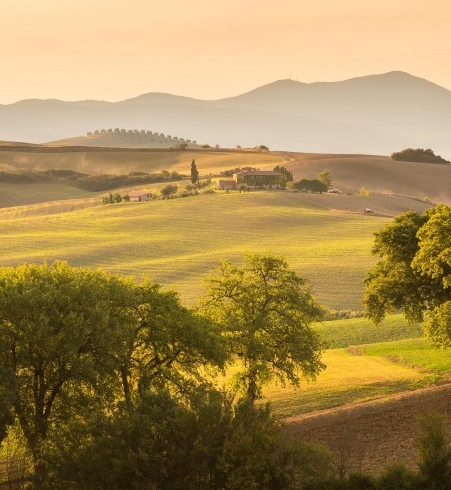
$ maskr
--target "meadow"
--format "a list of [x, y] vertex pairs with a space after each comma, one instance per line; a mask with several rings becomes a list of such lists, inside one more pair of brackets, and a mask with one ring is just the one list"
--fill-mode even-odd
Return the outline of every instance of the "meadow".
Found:
[[0, 209], [0, 251], [3, 265], [15, 265], [19, 263], [64, 260], [75, 266], [101, 267], [111, 272], [135, 277], [139, 280], [148, 277], [167, 288], [176, 288], [184, 302], [193, 306], [202, 291], [202, 279], [212, 268], [216, 268], [224, 258], [238, 263], [245, 252], [269, 251], [284, 256], [292, 267], [307, 281], [317, 300], [329, 308], [360, 310], [364, 276], [376, 259], [370, 254], [374, 232], [389, 221], [385, 218], [368, 217], [364, 215], [335, 212], [301, 201], [296, 194], [280, 191], [254, 191], [246, 194], [234, 193], [206, 194], [192, 197], [142, 203], [125, 203], [106, 205], [87, 203], [88, 207], [67, 212], [73, 200]]
[[320, 373], [314, 382], [304, 381], [299, 389], [272, 384], [265, 391], [266, 398], [270, 400], [275, 413], [282, 417], [288, 417], [391, 396], [400, 392], [412, 391], [439, 383], [446, 382], [451, 372], [451, 359], [447, 350], [437, 349], [430, 340], [424, 337], [421, 328], [417, 325], [408, 324], [401, 314], [388, 316], [380, 325], [373, 325], [369, 320], [362, 318], [331, 321], [322, 323], [315, 326], [328, 347], [323, 354], [323, 359], [326, 369]]

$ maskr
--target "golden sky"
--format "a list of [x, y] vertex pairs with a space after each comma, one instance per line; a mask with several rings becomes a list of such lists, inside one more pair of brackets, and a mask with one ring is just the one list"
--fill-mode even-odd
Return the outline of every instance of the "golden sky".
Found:
[[0, 58], [1, 62], [0, 103], [5, 104], [28, 98], [56, 98], [64, 100], [99, 99], [113, 101], [134, 97], [147, 92], [164, 92], [204, 99], [216, 99], [236, 95], [279, 79], [290, 78], [304, 82], [333, 81], [396, 70], [400, 70], [429, 80], [451, 90], [451, 2], [445, 0], [117, 0], [0, 0]]

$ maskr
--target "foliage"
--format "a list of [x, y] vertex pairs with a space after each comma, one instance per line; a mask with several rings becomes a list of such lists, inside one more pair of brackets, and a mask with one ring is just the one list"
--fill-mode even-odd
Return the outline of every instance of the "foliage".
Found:
[[168, 184], [161, 189], [160, 190], [161, 195], [167, 197], [171, 195], [176, 193], [178, 189], [178, 186], [176, 185]]
[[309, 180], [311, 179], [301, 179], [300, 181], [293, 183], [291, 187], [306, 193], [308, 192], [315, 193], [319, 193], [326, 192], [328, 188], [326, 184], [317, 179]]
[[367, 275], [364, 302], [367, 316], [376, 322], [380, 322], [386, 314], [401, 309], [409, 321], [422, 322], [427, 312], [427, 318], [424, 327], [428, 335], [440, 346], [451, 346], [449, 323], [451, 307], [450, 295], [451, 247], [451, 208], [444, 205], [438, 205], [420, 214], [410, 211], [395, 218], [394, 222], [377, 232], [373, 252], [382, 258]]
[[443, 415], [434, 414], [421, 419], [421, 429], [418, 441], [419, 453], [420, 457], [419, 464], [420, 477], [425, 488], [432, 490], [445, 490], [450, 488], [451, 476], [451, 458], [450, 439], [447, 427], [447, 423]]
[[0, 182], [28, 183], [49, 182], [53, 182], [64, 183], [94, 192], [95, 191], [102, 191], [120, 187], [131, 186], [149, 183], [158, 183], [168, 181], [178, 181], [186, 177], [174, 171], [170, 173], [166, 171], [151, 174], [143, 172], [132, 172], [126, 175], [118, 174], [100, 174], [90, 175], [63, 169], [51, 169], [53, 170], [39, 171], [35, 170], [22, 173], [16, 173], [0, 172]]
[[220, 174], [221, 177], [231, 177], [234, 175], [232, 174], [238, 173], [242, 171], [253, 171], [257, 170], [255, 167], [245, 166], [241, 167], [238, 167], [231, 169], [221, 171]]
[[441, 163], [439, 164], [451, 163], [444, 159], [439, 155], [435, 155], [431, 149], [426, 149], [426, 150], [419, 148], [415, 149], [409, 148], [399, 152], [395, 152], [391, 154], [391, 158], [396, 161], [420, 162], [425, 163]]
[[284, 175], [287, 182], [292, 181], [293, 181], [293, 175], [291, 171], [290, 171], [285, 167], [281, 165], [278, 165], [273, 168], [273, 171], [278, 172]]
[[370, 195], [370, 191], [363, 186], [359, 189], [358, 194], [358, 195], [364, 197], [368, 197]]
[[205, 383], [204, 377], [209, 365], [220, 365], [224, 363], [226, 353], [219, 335], [210, 323], [181, 306], [175, 292], [161, 292], [159, 286], [147, 281], [137, 287], [131, 279], [109, 275], [101, 271], [69, 267], [66, 263], [58, 262], [50, 266], [27, 265], [0, 269], [0, 368], [4, 375], [0, 380], [0, 390], [13, 390], [0, 415], [11, 413], [18, 422], [33, 460], [35, 481], [39, 486], [47, 475], [50, 462], [43, 457], [59, 435], [58, 427], [70, 420], [83, 421], [90, 413], [94, 415], [113, 411], [121, 406], [130, 417], [136, 412], [146, 394], [169, 390], [177, 397], [184, 400], [194, 390]]
[[195, 160], [193, 158], [191, 165], [191, 183], [194, 184], [198, 182], [199, 180], [199, 173], [196, 166]]
[[324, 183], [327, 187], [331, 186], [332, 182], [332, 173], [330, 170], [326, 168], [319, 173], [317, 178], [320, 182]]
[[229, 345], [230, 352], [242, 360], [243, 368], [236, 376], [237, 381], [250, 403], [261, 397], [261, 387], [275, 376], [283, 383], [287, 381], [297, 386], [300, 380], [299, 373], [308, 378], [314, 378], [325, 366], [320, 362], [321, 350], [321, 343], [318, 336], [311, 327], [311, 323], [320, 319], [323, 310], [315, 302], [303, 279], [290, 269], [283, 257], [267, 254], [245, 254], [244, 265], [240, 268], [225, 260], [213, 274], [206, 279], [207, 291], [201, 303], [201, 310], [205, 316], [221, 326]]
[[[127, 282], [102, 273], [84, 269], [71, 269], [64, 263], [56, 263], [52, 266], [41, 266], [27, 265], [0, 269], [0, 365], [15, 382], [13, 412], [19, 422], [33, 459], [36, 472], [41, 470], [41, 450], [54, 422], [60, 417], [69, 416], [73, 406], [80, 402], [83, 392], [97, 390], [99, 377], [108, 361], [109, 352], [114, 351], [118, 326], [125, 327], [129, 321], [126, 311], [129, 299]], [[58, 404], [62, 397], [66, 399], [63, 407]]]

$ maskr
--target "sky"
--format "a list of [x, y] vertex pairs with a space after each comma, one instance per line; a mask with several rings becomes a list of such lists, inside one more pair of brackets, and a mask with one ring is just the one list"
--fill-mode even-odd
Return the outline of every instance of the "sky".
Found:
[[0, 0], [0, 105], [30, 98], [72, 100], [93, 99], [111, 101], [125, 100], [149, 92], [161, 92], [208, 100], [234, 96], [277, 80], [290, 78], [301, 82], [334, 81], [398, 70], [426, 79], [451, 90], [451, 2], [445, 0], [138, 0]]

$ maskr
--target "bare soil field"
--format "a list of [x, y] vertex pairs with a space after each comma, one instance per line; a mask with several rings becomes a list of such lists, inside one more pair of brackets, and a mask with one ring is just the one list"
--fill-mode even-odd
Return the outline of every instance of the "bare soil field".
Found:
[[296, 438], [326, 445], [338, 456], [339, 464], [348, 472], [360, 471], [377, 474], [387, 467], [396, 463], [401, 463], [415, 470], [418, 460], [417, 439], [419, 432], [419, 421], [422, 416], [436, 413], [444, 415], [451, 422], [451, 382], [442, 385], [427, 388], [361, 403], [347, 405], [337, 408], [291, 417], [285, 420], [285, 430]]
[[296, 193], [295, 196], [300, 200], [321, 207], [327, 208], [333, 211], [339, 211], [353, 213], [365, 213], [369, 216], [380, 216], [393, 217], [407, 211], [415, 211], [421, 213], [428, 209], [432, 204], [428, 202], [413, 198], [379, 193], [371, 193], [367, 196], [363, 196], [356, 194], [316, 194]]
[[451, 204], [451, 198], [448, 183], [451, 177], [451, 165], [395, 161], [387, 156], [365, 155], [316, 154], [280, 152], [288, 161], [284, 164], [293, 174], [294, 180], [299, 180], [303, 178], [311, 179], [316, 177], [325, 167], [331, 171], [333, 180], [332, 185], [345, 193], [356, 194], [361, 187], [365, 187], [373, 194], [377, 194], [406, 197], [430, 202], [434, 204], [440, 203]]

